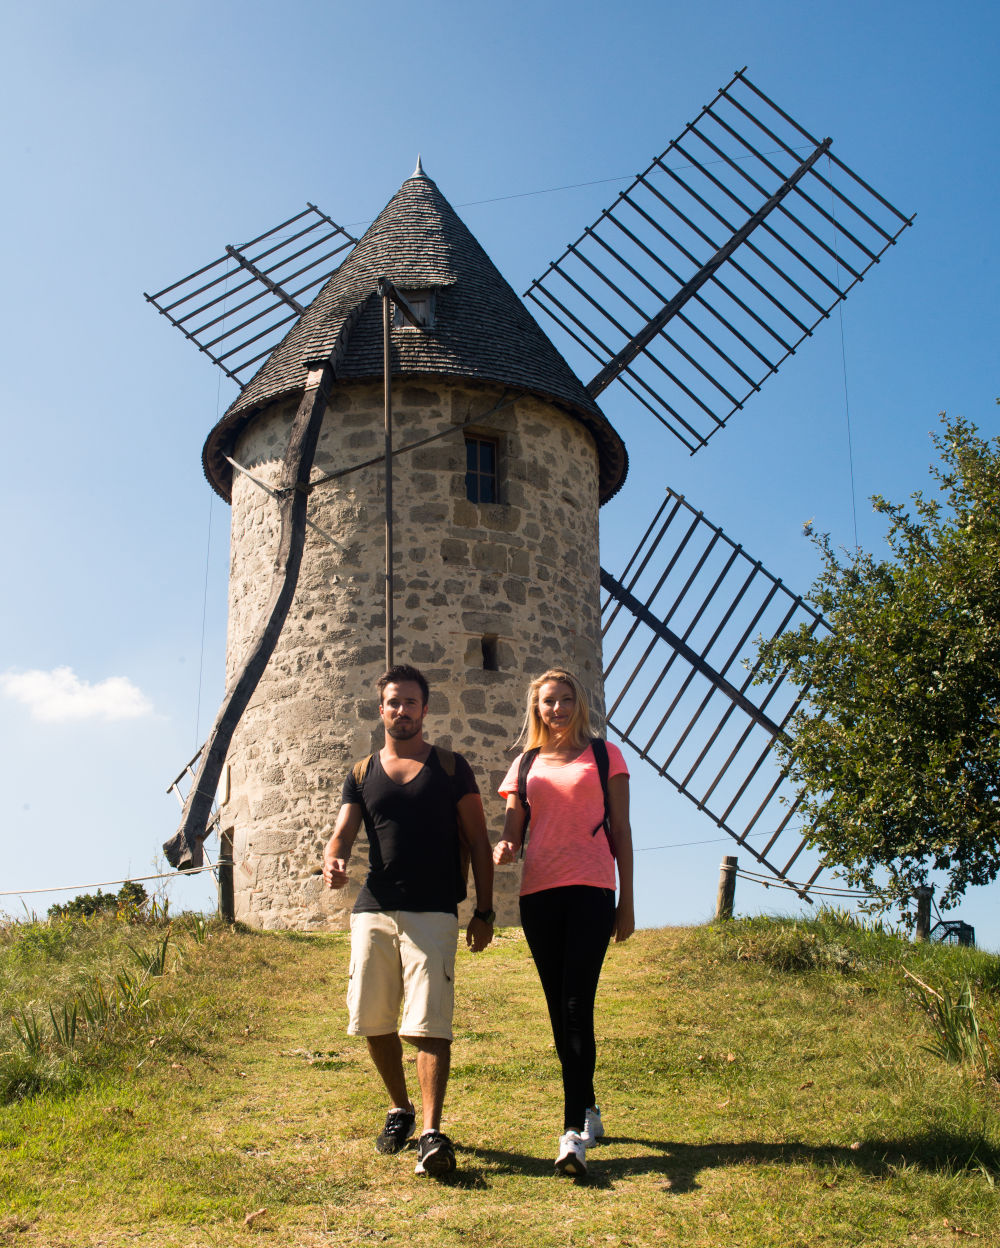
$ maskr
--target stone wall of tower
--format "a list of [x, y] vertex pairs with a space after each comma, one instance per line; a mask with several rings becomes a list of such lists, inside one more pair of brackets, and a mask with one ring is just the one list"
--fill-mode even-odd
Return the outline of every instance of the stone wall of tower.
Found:
[[[432, 687], [425, 736], [466, 755], [479, 778], [492, 842], [503, 827], [503, 802], [496, 793], [522, 720], [527, 681], [550, 666], [563, 663], [579, 674], [600, 715], [602, 706], [596, 449], [589, 433], [559, 408], [528, 397], [492, 413], [500, 393], [423, 380], [394, 387], [394, 445], [399, 447], [473, 418], [475, 430], [499, 438], [501, 502], [492, 506], [467, 502], [462, 430], [394, 460], [395, 660], [421, 667]], [[322, 849], [337, 813], [342, 782], [351, 765], [382, 744], [374, 683], [384, 666], [384, 491], [382, 465], [378, 464], [314, 488], [308, 516], [341, 544], [337, 548], [309, 529], [299, 585], [282, 636], [233, 741], [228, 758], [228, 799], [222, 809], [224, 829], [232, 833], [237, 918], [264, 928], [323, 929], [345, 926], [368, 860], [363, 831], [354, 849], [349, 888], [335, 893], [324, 889], [318, 870]], [[267, 597], [277, 542], [276, 506], [264, 492], [239, 473], [233, 483], [228, 658], [230, 680], [246, 651]], [[339, 387], [325, 417], [313, 478], [379, 456], [384, 446], [382, 385]], [[234, 457], [268, 485], [275, 481], [294, 406], [284, 403], [259, 414], [239, 440]], [[517, 923], [517, 870], [496, 872], [499, 922]], [[496, 670], [484, 670], [483, 638], [495, 638]]]

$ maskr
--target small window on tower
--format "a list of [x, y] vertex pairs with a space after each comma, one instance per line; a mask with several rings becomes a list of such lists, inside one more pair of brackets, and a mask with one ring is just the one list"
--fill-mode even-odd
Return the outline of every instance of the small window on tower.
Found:
[[498, 475], [499, 444], [497, 439], [478, 434], [467, 434], [465, 440], [467, 457], [466, 478], [466, 494], [469, 501], [476, 503], [488, 503], [493, 504], [499, 502]]
[[[432, 328], [434, 324], [434, 313], [435, 309], [434, 290], [401, 290], [400, 292], [420, 322], [420, 329]], [[398, 306], [393, 305], [393, 328], [416, 329], [404, 315]]]
[[483, 637], [481, 642], [483, 661], [483, 670], [490, 671], [499, 671], [498, 637], [487, 635]]

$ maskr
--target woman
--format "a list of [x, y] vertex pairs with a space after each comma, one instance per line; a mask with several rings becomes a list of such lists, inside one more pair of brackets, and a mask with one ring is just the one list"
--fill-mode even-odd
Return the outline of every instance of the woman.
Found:
[[[594, 1003], [602, 963], [612, 934], [621, 943], [634, 931], [632, 860], [627, 767], [618, 747], [607, 743], [608, 771], [606, 807], [585, 694], [574, 675], [557, 668], [535, 679], [529, 687], [525, 720], [519, 740], [525, 751], [511, 766], [498, 792], [507, 799], [504, 832], [493, 853], [496, 865], [513, 862], [524, 844], [524, 862], [520, 898], [521, 923], [544, 990], [563, 1077], [564, 1121], [555, 1168], [568, 1176], [586, 1176], [586, 1148], [604, 1134], [593, 1085], [595, 1065]], [[517, 792], [521, 758], [537, 749], [527, 774], [527, 810]], [[620, 885], [619, 902], [615, 907], [615, 861]]]

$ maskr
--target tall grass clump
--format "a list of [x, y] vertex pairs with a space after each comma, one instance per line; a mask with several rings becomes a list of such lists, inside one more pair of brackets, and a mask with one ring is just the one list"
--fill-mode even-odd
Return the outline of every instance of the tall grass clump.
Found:
[[170, 927], [150, 915], [150, 908], [133, 889], [116, 907], [83, 905], [57, 907], [47, 920], [8, 921], [0, 925], [0, 1105], [46, 1092], [66, 1092], [80, 1086], [102, 1069], [140, 1064], [144, 1056], [139, 1050], [171, 1033], [170, 993], [155, 990], [180, 963], [180, 955]]
[[904, 972], [913, 984], [920, 1005], [930, 1024], [934, 1037], [933, 1041], [922, 1046], [925, 1050], [953, 1064], [967, 1064], [981, 1072], [986, 1078], [1000, 1081], [1000, 1069], [997, 1065], [997, 1040], [995, 1023], [992, 1028], [979, 1017], [969, 982], [965, 981], [956, 995], [946, 987], [939, 992], [904, 968]]

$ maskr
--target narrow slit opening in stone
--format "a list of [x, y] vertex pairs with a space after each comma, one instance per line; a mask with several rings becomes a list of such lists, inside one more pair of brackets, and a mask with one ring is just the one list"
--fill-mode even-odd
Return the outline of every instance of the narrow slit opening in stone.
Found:
[[498, 654], [498, 638], [495, 636], [484, 636], [481, 641], [483, 662], [483, 670], [492, 671], [499, 671]]

